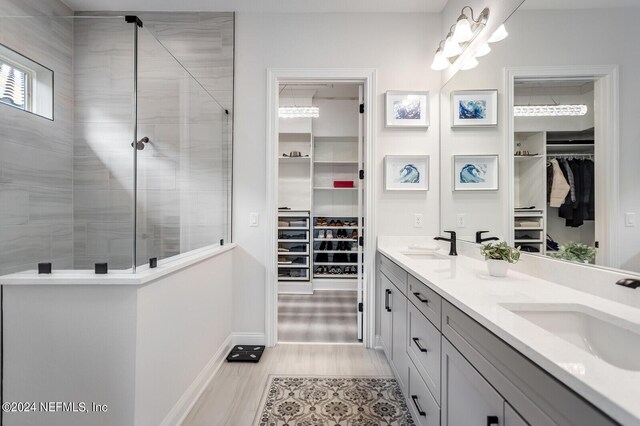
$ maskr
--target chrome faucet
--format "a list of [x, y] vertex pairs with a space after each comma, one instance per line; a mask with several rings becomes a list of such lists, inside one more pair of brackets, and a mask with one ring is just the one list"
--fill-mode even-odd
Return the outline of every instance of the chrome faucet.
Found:
[[499, 238], [497, 237], [491, 237], [483, 238], [481, 234], [486, 233], [490, 231], [477, 231], [476, 234], [476, 243], [480, 244], [484, 242], [491, 241], [499, 241]]
[[450, 238], [446, 238], [442, 237], [439, 236], [434, 238], [434, 240], [445, 241], [450, 242], [450, 250], [449, 255], [452, 256], [457, 256], [456, 243], [456, 232], [452, 231], [443, 231], [450, 234]]
[[616, 282], [617, 285], [620, 285], [629, 288], [635, 289], [639, 287], [640, 287], [640, 280], [638, 279], [628, 278], [624, 278]]

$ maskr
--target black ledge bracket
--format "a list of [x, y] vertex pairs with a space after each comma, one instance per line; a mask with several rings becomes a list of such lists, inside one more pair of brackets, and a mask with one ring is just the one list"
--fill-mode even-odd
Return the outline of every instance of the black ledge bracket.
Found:
[[125, 17], [125, 21], [128, 23], [134, 23], [139, 27], [143, 27], [143, 23], [138, 16], [134, 15], [126, 15]]

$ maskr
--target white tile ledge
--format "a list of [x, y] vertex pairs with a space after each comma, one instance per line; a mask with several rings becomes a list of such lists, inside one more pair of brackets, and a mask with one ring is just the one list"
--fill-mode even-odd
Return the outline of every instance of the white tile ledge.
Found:
[[195, 250], [167, 259], [159, 260], [157, 268], [150, 269], [147, 265], [138, 267], [135, 274], [127, 271], [116, 271], [103, 275], [97, 275], [91, 270], [65, 270], [55, 271], [51, 274], [38, 274], [36, 270], [25, 271], [0, 277], [0, 285], [131, 285], [136, 286], [148, 284], [165, 276], [179, 271], [195, 264], [231, 251], [236, 247], [237, 243], [229, 243], [222, 246], [210, 246]]

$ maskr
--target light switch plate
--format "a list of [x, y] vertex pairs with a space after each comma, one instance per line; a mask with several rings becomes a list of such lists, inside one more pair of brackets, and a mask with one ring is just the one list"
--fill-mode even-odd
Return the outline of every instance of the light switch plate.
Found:
[[625, 226], [628, 227], [635, 227], [636, 225], [636, 213], [632, 212], [629, 212], [625, 213]]
[[249, 222], [249, 226], [252, 227], [258, 227], [259, 225], [259, 213], [257, 213], [253, 212], [255, 213], [250, 213]]

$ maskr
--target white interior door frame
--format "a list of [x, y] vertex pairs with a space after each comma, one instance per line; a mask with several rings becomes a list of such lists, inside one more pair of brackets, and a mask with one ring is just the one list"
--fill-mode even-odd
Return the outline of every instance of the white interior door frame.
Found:
[[376, 69], [332, 69], [322, 68], [318, 69], [304, 68], [280, 69], [268, 68], [267, 72], [266, 139], [266, 183], [267, 191], [266, 222], [267, 242], [265, 263], [266, 275], [265, 338], [267, 346], [273, 346], [277, 343], [278, 293], [277, 282], [277, 219], [278, 197], [278, 124], [279, 88], [281, 83], [302, 82], [331, 82], [358, 83], [364, 85], [365, 105], [365, 174], [364, 185], [365, 197], [364, 214], [366, 218], [364, 226], [364, 274], [363, 287], [364, 311], [363, 324], [364, 328], [363, 341], [364, 346], [370, 348], [375, 346], [375, 254], [376, 250], [375, 231], [376, 227], [374, 211], [375, 201], [375, 181], [376, 75]]
[[514, 137], [515, 125], [513, 113], [514, 101], [514, 83], [517, 78], [570, 78], [581, 77], [594, 79], [594, 93], [595, 97], [594, 118], [596, 126], [596, 141], [607, 141], [606, 145], [596, 142], [595, 151], [596, 183], [596, 237], [602, 246], [598, 251], [598, 260], [610, 268], [620, 268], [619, 240], [619, 133], [619, 65], [581, 65], [579, 66], [532, 67], [519, 67], [505, 68], [505, 89], [506, 107], [504, 113], [506, 146], [504, 152], [507, 168], [508, 199], [507, 204], [507, 241], [513, 245], [514, 223], [513, 219], [514, 203]]

